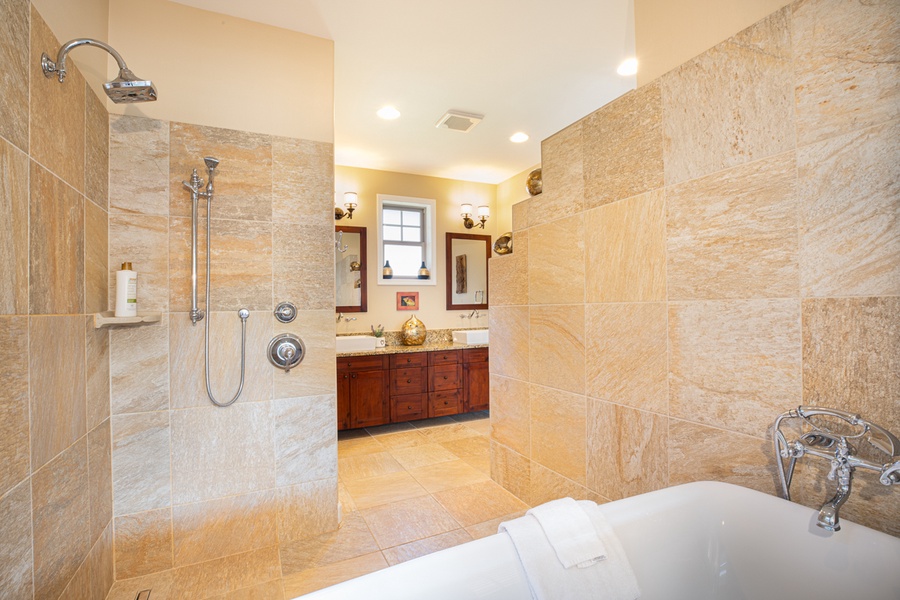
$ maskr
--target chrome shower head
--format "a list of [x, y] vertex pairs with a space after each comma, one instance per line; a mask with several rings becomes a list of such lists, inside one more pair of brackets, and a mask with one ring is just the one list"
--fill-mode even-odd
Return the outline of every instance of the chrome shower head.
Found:
[[121, 69], [117, 78], [107, 83], [103, 84], [104, 90], [114, 103], [135, 103], [153, 101], [157, 100], [157, 91], [151, 80], [144, 80], [138, 77], [126, 67]]
[[209, 171], [215, 170], [219, 163], [219, 159], [212, 157], [204, 157], [204, 161]]
[[157, 100], [157, 90], [151, 81], [139, 78], [127, 67], [121, 56], [111, 47], [103, 42], [88, 38], [78, 38], [63, 44], [60, 48], [55, 62], [44, 52], [41, 58], [41, 64], [44, 75], [49, 78], [56, 74], [60, 83], [64, 82], [67, 73], [66, 68], [66, 56], [73, 49], [82, 45], [89, 45], [99, 47], [107, 51], [116, 61], [119, 68], [118, 78], [104, 84], [104, 90], [114, 103], [133, 103], [153, 101]]

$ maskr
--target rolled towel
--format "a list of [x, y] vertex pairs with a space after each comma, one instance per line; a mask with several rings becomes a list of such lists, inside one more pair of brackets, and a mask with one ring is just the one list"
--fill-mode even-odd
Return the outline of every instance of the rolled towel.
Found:
[[526, 512], [535, 517], [564, 568], [589, 566], [595, 562], [606, 558], [606, 548], [598, 536], [590, 519], [583, 509], [571, 498], [563, 498], [540, 505]]

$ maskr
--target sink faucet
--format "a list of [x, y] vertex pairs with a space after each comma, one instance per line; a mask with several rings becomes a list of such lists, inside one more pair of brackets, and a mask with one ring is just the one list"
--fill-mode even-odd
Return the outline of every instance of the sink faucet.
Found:
[[478, 317], [479, 319], [480, 315], [477, 310], [478, 309], [473, 309], [473, 310], [468, 316], [469, 319], [473, 318], [473, 316], [477, 319]]
[[[832, 481], [837, 481], [837, 488], [834, 496], [822, 505], [817, 517], [817, 526], [833, 533], [841, 530], [839, 511], [849, 498], [852, 487], [852, 478], [856, 468], [862, 468], [879, 472], [879, 482], [886, 486], [900, 484], [900, 440], [890, 432], [853, 414], [835, 409], [801, 406], [779, 416], [774, 423], [774, 444], [783, 498], [790, 500], [790, 485], [796, 461], [807, 454], [829, 460], [832, 467], [827, 478]], [[850, 442], [864, 439], [890, 457], [890, 461], [880, 464], [855, 456], [856, 449]], [[783, 419], [801, 419], [810, 429], [789, 443], [780, 429]], [[819, 421], [813, 422], [810, 417], [826, 417], [839, 419], [858, 429], [852, 434], [838, 434], [831, 431]], [[791, 459], [786, 469], [783, 459]]]

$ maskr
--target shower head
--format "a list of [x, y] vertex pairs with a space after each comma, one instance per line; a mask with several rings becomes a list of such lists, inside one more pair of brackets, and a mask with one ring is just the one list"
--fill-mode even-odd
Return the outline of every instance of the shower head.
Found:
[[219, 159], [212, 157], [204, 157], [204, 161], [209, 171], [215, 170], [219, 163]]
[[101, 41], [88, 38], [78, 38], [68, 42], [60, 47], [55, 63], [46, 53], [42, 53], [41, 64], [44, 75], [49, 78], [56, 74], [59, 81], [64, 82], [67, 73], [66, 68], [66, 56], [73, 49], [82, 45], [89, 45], [99, 47], [108, 52], [116, 61], [119, 68], [119, 74], [115, 79], [104, 84], [104, 90], [114, 103], [132, 103], [152, 101], [157, 100], [157, 90], [151, 81], [139, 78], [127, 67], [120, 54], [108, 45]]

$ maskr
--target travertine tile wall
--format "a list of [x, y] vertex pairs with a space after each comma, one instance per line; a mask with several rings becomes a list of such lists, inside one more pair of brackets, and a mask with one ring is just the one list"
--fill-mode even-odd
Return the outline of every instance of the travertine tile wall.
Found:
[[[861, 3], [836, 0], [800, 0], [670, 72], [595, 112], [543, 142], [544, 194], [513, 206], [515, 253], [490, 261], [495, 290], [491, 309], [492, 476], [531, 504], [564, 494], [612, 500], [694, 480], [721, 480], [776, 494], [776, 477], [769, 427], [779, 412], [806, 403], [857, 411], [894, 432], [900, 431], [900, 82], [896, 3]], [[859, 472], [842, 516], [900, 536], [900, 497], [867, 472]], [[820, 505], [831, 494], [826, 464], [802, 469], [794, 497], [807, 505]]]
[[[112, 475], [116, 581], [147, 576], [148, 585], [158, 587], [170, 580], [215, 590], [214, 581], [234, 589], [280, 577], [279, 545], [337, 528], [337, 471], [333, 276], [333, 148], [331, 144], [113, 114], [110, 118], [109, 290], [120, 262], [131, 261], [138, 274], [139, 310], [164, 313], [160, 324], [110, 332]], [[241, 398], [230, 408], [214, 408], [207, 396], [204, 372], [204, 323], [191, 324], [191, 194], [181, 186], [195, 168], [205, 178], [204, 156], [219, 158], [211, 220], [211, 270], [210, 361], [212, 389], [221, 402], [230, 398], [239, 385], [241, 329], [237, 311], [245, 307], [252, 313], [247, 323], [246, 380]], [[307, 353], [301, 365], [286, 374], [270, 365], [264, 353], [270, 338], [282, 332], [294, 332], [304, 340]], [[205, 307], [206, 200], [200, 204], [199, 304]], [[298, 318], [285, 326], [273, 318], [274, 305], [284, 300], [297, 304]], [[247, 565], [245, 574], [221, 571], [231, 563]]]
[[0, 279], [0, 566], [0, 597], [10, 600], [72, 598], [104, 600], [113, 582], [112, 472], [109, 398], [108, 331], [94, 329], [92, 315], [107, 306], [107, 194], [108, 142], [107, 111], [93, 89], [89, 89], [72, 61], [65, 84], [44, 77], [39, 66], [42, 50], [54, 54], [60, 44], [28, 0], [0, 0]]

